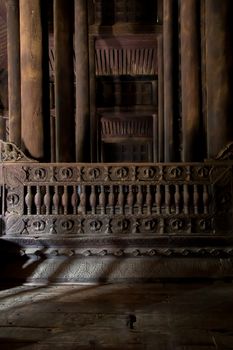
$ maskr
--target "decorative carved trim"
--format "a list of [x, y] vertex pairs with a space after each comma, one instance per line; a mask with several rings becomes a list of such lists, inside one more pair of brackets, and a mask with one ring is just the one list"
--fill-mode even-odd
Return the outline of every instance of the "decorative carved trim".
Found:
[[32, 237], [45, 236], [48, 238], [54, 237], [62, 239], [68, 237], [89, 237], [97, 239], [100, 237], [120, 237], [122, 238], [143, 236], [144, 237], [155, 237], [163, 235], [191, 235], [189, 234], [213, 235], [213, 230], [212, 217], [204, 214], [200, 215], [189, 215], [189, 217], [182, 215], [173, 216], [155, 215], [151, 216], [145, 215], [140, 216], [138, 215], [131, 216], [119, 215], [88, 215], [84, 216], [76, 215], [59, 215], [55, 216], [35, 215], [27, 216], [20, 213], [20, 206], [18, 209], [18, 203], [19, 197], [15, 194], [10, 193], [7, 198], [8, 214], [5, 218], [6, 234], [8, 236]]
[[79, 164], [71, 163], [67, 164], [15, 163], [5, 163], [3, 167], [4, 191], [4, 210], [3, 219], [5, 223], [7, 235], [38, 236], [57, 236], [62, 238], [66, 235], [72, 237], [82, 236], [99, 238], [99, 235], [117, 237], [140, 234], [147, 235], [208, 235], [219, 233], [232, 232], [232, 167], [227, 163], [214, 161], [209, 163], [165, 164]]
[[175, 248], [161, 247], [162, 248], [153, 247], [149, 248], [133, 247], [125, 249], [120, 248], [116, 249], [112, 248], [86, 248], [88, 249], [80, 248], [82, 249], [62, 248], [53, 247], [46, 249], [41, 249], [37, 247], [22, 247], [19, 251], [14, 253], [24, 256], [33, 256], [49, 258], [49, 257], [62, 256], [73, 257], [71, 256], [84, 257], [111, 257], [122, 258], [147, 257], [152, 258], [160, 256], [161, 257], [200, 257], [204, 258], [213, 257], [217, 258], [220, 257], [233, 257], [233, 247], [215, 248], [217, 247], [179, 247]]
[[26, 156], [15, 144], [9, 142], [5, 142], [1, 140], [0, 141], [0, 162], [36, 162], [36, 160], [31, 159]]
[[232, 141], [228, 143], [217, 155], [215, 159], [218, 160], [233, 160], [233, 141]]

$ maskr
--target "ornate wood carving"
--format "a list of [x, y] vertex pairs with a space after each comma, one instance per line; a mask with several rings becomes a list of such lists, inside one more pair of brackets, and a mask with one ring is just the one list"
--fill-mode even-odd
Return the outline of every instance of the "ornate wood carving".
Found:
[[166, 165], [124, 165], [118, 164], [113, 166], [108, 164], [99, 165], [60, 164], [52, 165], [26, 163], [21, 165], [11, 164], [4, 166], [3, 173], [6, 190], [6, 230], [7, 234], [47, 235], [52, 233], [60, 236], [67, 235], [124, 235], [128, 236], [142, 234], [150, 235], [173, 234], [177, 235], [195, 233], [209, 234], [214, 232], [213, 217], [216, 211], [212, 195], [212, 186], [218, 183], [222, 186], [223, 174], [229, 178], [228, 167], [221, 165], [219, 169], [217, 165], [205, 164], [186, 165], [182, 164]]
[[19, 162], [17, 161], [26, 162], [24, 161], [36, 162], [36, 161], [29, 158], [14, 144], [9, 142], [5, 142], [1, 140], [0, 141], [0, 161], [3, 162]]
[[113, 76], [130, 75], [134, 76], [141, 75], [153, 76], [157, 74], [157, 41], [156, 37], [151, 39], [147, 37], [119, 37], [113, 38], [97, 39], [95, 43], [95, 52], [96, 74], [98, 76]]
[[125, 139], [134, 138], [141, 138], [152, 139], [153, 135], [153, 121], [151, 117], [137, 118], [132, 118], [128, 117], [124, 118], [116, 117], [101, 117], [101, 128], [102, 140], [114, 138], [127, 138]]
[[[129, 260], [136, 269], [139, 261], [134, 259], [141, 259], [139, 264], [144, 264], [149, 261], [154, 265], [157, 257], [177, 261], [174, 267], [174, 275], [185, 275], [178, 266], [180, 258], [187, 268], [191, 268], [187, 261], [191, 258], [196, 268], [189, 271], [193, 275], [198, 271], [202, 271], [206, 275], [210, 268], [210, 261], [231, 259], [233, 255], [232, 224], [232, 178], [232, 163], [222, 162], [166, 164], [74, 164], [9, 163], [5, 162], [0, 168], [2, 172], [1, 197], [4, 204], [0, 210], [0, 217], [3, 239], [17, 247], [13, 259], [20, 255], [25, 258], [40, 259], [44, 262], [30, 279], [34, 281], [41, 278], [49, 279], [57, 263], [57, 259], [66, 259], [67, 268], [70, 269], [73, 262], [77, 269], [83, 259], [96, 259], [96, 264], [104, 264], [105, 258], [124, 263], [124, 272], [118, 274], [124, 278], [132, 278], [132, 273], [127, 274], [125, 269]], [[88, 280], [97, 278], [97, 271], [92, 271], [93, 277], [83, 273], [79, 274], [76, 270], [72, 278], [79, 281], [81, 275]], [[171, 276], [162, 266], [160, 277]], [[61, 272], [61, 277], [65, 280], [70, 278], [65, 272]], [[139, 273], [139, 278], [146, 277], [146, 271]], [[207, 265], [195, 265], [200, 259]], [[102, 278], [109, 278], [108, 274], [103, 272]], [[151, 276], [159, 276], [154, 269]]]
[[233, 160], [233, 142], [230, 142], [217, 154], [216, 159], [217, 160]]

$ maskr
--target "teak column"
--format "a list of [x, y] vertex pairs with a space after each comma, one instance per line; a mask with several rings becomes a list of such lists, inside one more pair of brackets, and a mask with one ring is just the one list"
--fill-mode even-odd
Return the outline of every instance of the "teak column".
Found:
[[208, 158], [214, 158], [218, 153], [229, 141], [233, 141], [233, 101], [232, 97], [233, 85], [233, 59], [232, 38], [233, 33], [232, 26], [233, 4], [232, 0], [205, 0], [205, 27], [206, 45], [205, 49], [206, 53], [206, 77], [207, 123], [207, 136]]
[[74, 89], [73, 40], [73, 3], [69, 0], [54, 0], [54, 39], [55, 61], [55, 111], [56, 119], [55, 117], [56, 125], [56, 162], [70, 162], [75, 161], [75, 137], [74, 106]]
[[1, 106], [0, 109], [0, 140], [6, 141], [5, 140], [5, 121], [3, 117], [3, 111], [1, 110]]
[[158, 161], [163, 163], [164, 159], [164, 94], [163, 63], [163, 39], [161, 35], [158, 38], [157, 42], [158, 48], [158, 138], [159, 136], [158, 145]]
[[21, 107], [20, 84], [20, 39], [19, 16], [19, 0], [7, 0], [6, 4], [7, 10], [7, 29], [8, 65], [8, 89], [9, 111], [9, 141], [15, 143], [19, 147], [21, 147]]
[[43, 159], [45, 155], [44, 148], [44, 135], [42, 86], [43, 88], [42, 53], [42, 29], [41, 6], [41, 0], [20, 0], [20, 32], [21, 72], [21, 102], [22, 124], [22, 147], [33, 159]]
[[174, 85], [173, 76], [174, 78], [173, 55], [173, 48], [174, 44], [173, 31], [173, 19], [174, 14], [173, 7], [174, 5], [173, 0], [164, 0], [163, 3], [164, 18], [163, 19], [163, 47], [164, 55], [163, 53], [164, 61], [164, 154], [164, 161], [169, 162], [174, 160], [174, 102], [174, 93], [173, 91]]
[[88, 37], [88, 25], [87, 0], [75, 0], [75, 45], [76, 67], [76, 162], [86, 162], [90, 161], [90, 121], [89, 98], [89, 80]]
[[199, 5], [197, 0], [181, 0], [180, 7], [180, 28], [181, 50], [181, 71], [182, 107], [182, 161], [188, 162], [189, 161], [201, 161], [203, 158], [203, 147], [201, 147], [202, 142], [201, 121], [201, 117], [200, 98], [201, 94], [200, 75], [200, 39], [198, 34], [200, 29], [200, 23], [198, 23]]

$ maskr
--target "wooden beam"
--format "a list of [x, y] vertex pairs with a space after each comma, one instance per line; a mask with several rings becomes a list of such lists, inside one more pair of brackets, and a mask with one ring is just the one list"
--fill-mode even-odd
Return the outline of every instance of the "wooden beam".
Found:
[[20, 33], [21, 71], [21, 102], [22, 124], [22, 147], [29, 156], [35, 159], [43, 159], [45, 155], [44, 144], [43, 98], [42, 100], [43, 92], [42, 93], [43, 87], [42, 50], [42, 30], [41, 7], [41, 0], [20, 0]]
[[55, 104], [56, 126], [56, 162], [68, 162], [75, 161], [75, 132], [74, 109], [74, 76], [73, 53], [73, 6], [72, 1], [56, 0], [54, 2], [54, 38], [55, 60]]
[[233, 5], [231, 0], [206, 0], [205, 16], [206, 54], [206, 88], [207, 110], [207, 138], [208, 158], [214, 158], [218, 153], [228, 142], [233, 140], [233, 101], [232, 97], [233, 85], [233, 50], [231, 45], [233, 32], [232, 25]]
[[200, 13], [199, 2], [195, 0], [181, 0], [180, 7], [180, 27], [181, 49], [181, 67], [182, 113], [182, 161], [199, 161], [203, 160], [203, 140], [202, 124], [201, 105], [200, 98], [201, 94], [200, 73], [201, 58], [200, 53], [200, 38], [199, 34], [200, 30], [199, 11]]
[[87, 0], [75, 0], [75, 45], [76, 67], [76, 162], [86, 162], [90, 161], [90, 119], [89, 96], [89, 65], [88, 42], [88, 21]]
[[20, 39], [19, 16], [19, 0], [7, 0], [6, 4], [7, 6], [7, 23], [8, 57], [8, 80], [9, 120], [9, 141], [15, 143], [19, 147], [21, 147], [21, 100], [20, 77]]

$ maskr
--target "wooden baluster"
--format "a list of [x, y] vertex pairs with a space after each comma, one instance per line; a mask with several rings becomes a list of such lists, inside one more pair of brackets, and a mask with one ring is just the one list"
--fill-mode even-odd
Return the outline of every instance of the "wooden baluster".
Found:
[[187, 214], [189, 213], [189, 190], [188, 185], [184, 184], [186, 185], [183, 185], [183, 197], [184, 209], [184, 213]]
[[194, 185], [193, 194], [193, 198], [194, 210], [194, 214], [198, 214], [198, 210], [199, 198], [198, 188], [197, 185]]
[[121, 184], [119, 187], [118, 201], [119, 207], [119, 212], [120, 214], [124, 214], [124, 198], [123, 187]]
[[54, 208], [54, 214], [57, 215], [59, 214], [59, 199], [58, 186], [54, 186], [53, 204]]
[[32, 211], [32, 197], [33, 199], [32, 195], [31, 186], [27, 186], [27, 193], [25, 197], [25, 201], [27, 208], [27, 215], [31, 215]]
[[79, 212], [84, 215], [86, 214], [86, 187], [87, 186], [83, 185], [81, 187], [80, 199]]
[[105, 214], [106, 210], [106, 201], [105, 190], [103, 185], [101, 185], [100, 188], [99, 202], [100, 206], [101, 213], [102, 215]]
[[132, 185], [129, 185], [129, 189], [127, 197], [127, 202], [129, 209], [129, 213], [132, 214], [133, 214], [133, 210], [134, 198]]
[[112, 214], [112, 216], [115, 212], [115, 202], [114, 189], [112, 185], [110, 187], [110, 192], [108, 198], [108, 203], [110, 207], [110, 214]]
[[157, 214], [161, 214], [161, 204], [162, 198], [161, 191], [161, 187], [160, 185], [156, 185], [156, 192], [155, 196], [156, 208]]
[[170, 208], [171, 200], [170, 187], [169, 185], [165, 185], [165, 203], [166, 213], [169, 214], [170, 214]]
[[208, 214], [209, 210], [209, 196], [208, 189], [207, 185], [204, 185], [203, 188], [203, 202], [204, 210], [204, 214]]
[[140, 184], [138, 187], [137, 197], [138, 213], [141, 214], [143, 213], [143, 198], [142, 187]]
[[44, 198], [44, 203], [46, 211], [46, 215], [49, 215], [50, 213], [50, 201], [51, 199], [50, 194], [50, 190], [48, 184], [46, 187], [46, 192]]
[[63, 211], [64, 215], [67, 215], [68, 213], [68, 190], [66, 185], [65, 184], [62, 196], [62, 201]]
[[73, 187], [73, 192], [71, 198], [71, 202], [73, 210], [73, 214], [75, 215], [77, 214], [78, 198], [77, 189], [75, 185]]
[[179, 214], [180, 210], [180, 198], [181, 198], [180, 194], [180, 190], [179, 185], [175, 185], [175, 193], [174, 197], [175, 201], [175, 208], [176, 214]]
[[147, 214], [150, 215], [151, 215], [152, 211], [152, 200], [151, 187], [149, 184], [147, 187], [146, 201], [147, 209]]
[[36, 207], [36, 214], [39, 215], [41, 214], [41, 199], [42, 201], [41, 194], [41, 190], [40, 186], [37, 185], [36, 188], [36, 193], [34, 198], [34, 202]]
[[92, 214], [96, 214], [96, 197], [95, 186], [93, 185], [92, 184], [91, 189], [90, 199], [90, 203]]

